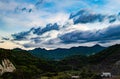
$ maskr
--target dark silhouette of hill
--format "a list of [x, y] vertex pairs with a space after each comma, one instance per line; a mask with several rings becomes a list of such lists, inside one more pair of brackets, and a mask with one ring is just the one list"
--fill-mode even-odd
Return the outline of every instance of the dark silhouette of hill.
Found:
[[65, 59], [63, 58], [68, 57], [74, 55], [91, 55], [101, 51], [107, 47], [103, 47], [99, 45], [94, 45], [96, 46], [89, 47], [85, 46], [73, 47], [69, 49], [64, 49], [60, 48], [53, 50], [47, 50], [39, 48], [33, 49], [35, 50], [30, 50], [29, 52], [33, 55], [40, 58], [43, 58], [56, 60]]
[[110, 64], [114, 64], [115, 62], [120, 60], [120, 44], [116, 44], [116, 45], [111, 46], [100, 52], [94, 55], [90, 56], [90, 62], [93, 63], [97, 63]]

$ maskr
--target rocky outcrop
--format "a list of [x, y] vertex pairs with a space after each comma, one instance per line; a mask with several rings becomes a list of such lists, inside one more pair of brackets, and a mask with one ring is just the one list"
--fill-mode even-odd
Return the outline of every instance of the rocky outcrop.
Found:
[[0, 75], [1, 75], [6, 72], [12, 72], [16, 70], [15, 66], [12, 64], [12, 61], [11, 63], [9, 59], [4, 59], [3, 61], [2, 59], [2, 64], [0, 64]]

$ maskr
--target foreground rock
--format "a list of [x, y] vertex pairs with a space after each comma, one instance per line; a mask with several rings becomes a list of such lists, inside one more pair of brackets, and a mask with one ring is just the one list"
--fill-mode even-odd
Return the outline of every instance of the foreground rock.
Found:
[[11, 63], [9, 59], [3, 59], [2, 62], [2, 64], [0, 64], [0, 75], [1, 75], [6, 72], [12, 72], [16, 70], [15, 66], [12, 64], [12, 61]]

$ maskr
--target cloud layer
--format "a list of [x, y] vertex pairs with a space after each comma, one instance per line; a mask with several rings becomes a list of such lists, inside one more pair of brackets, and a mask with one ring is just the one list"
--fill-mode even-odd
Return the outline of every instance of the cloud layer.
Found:
[[104, 43], [115, 40], [119, 40], [120, 38], [120, 32], [119, 28], [120, 30], [120, 25], [115, 25], [117, 26], [111, 26], [107, 28], [94, 31], [72, 31], [74, 32], [67, 33], [59, 37], [62, 41], [64, 43], [79, 43], [92, 42], [97, 41], [99, 43]]
[[[51, 48], [60, 48], [62, 44], [63, 47], [67, 47], [68, 44], [70, 47], [78, 45], [94, 44], [98, 43], [101, 44], [105, 44], [110, 42], [112, 44], [113, 44], [112, 41], [113, 42], [120, 39], [120, 27], [118, 15], [119, 14], [115, 15], [108, 15], [100, 14], [99, 15], [103, 16], [104, 15], [104, 19], [101, 20], [103, 21], [98, 21], [101, 18], [99, 17], [95, 17], [99, 14], [93, 13], [91, 17], [91, 14], [87, 12], [89, 11], [84, 12], [86, 11], [81, 10], [76, 14], [70, 16], [70, 19], [67, 20], [66, 23], [62, 25], [58, 25], [57, 23], [51, 24], [51, 23], [46, 25], [45, 28], [43, 25], [43, 28], [39, 27], [35, 28], [31, 28], [30, 30], [23, 32], [17, 33], [12, 35], [13, 39], [11, 40], [25, 47], [26, 48], [34, 48], [38, 47]], [[77, 16], [83, 17], [82, 20], [86, 20], [88, 18], [84, 18], [84, 17], [89, 16], [89, 18], [96, 20], [98, 20], [94, 22], [90, 20], [86, 23], [87, 22], [81, 22], [81, 18], [77, 18], [77, 20], [80, 22], [76, 23], [78, 24], [74, 23], [74, 17], [78, 17]], [[101, 23], [105, 24], [107, 27], [100, 26], [102, 27], [97, 29], [95, 28], [97, 27], [91, 26], [94, 25], [96, 25], [98, 22]], [[112, 18], [114, 16], [116, 17]], [[115, 18], [114, 22], [113, 20]], [[91, 24], [92, 24], [93, 25], [89, 25]], [[93, 29], [90, 28], [92, 27]], [[81, 12], [83, 13], [80, 13]]]

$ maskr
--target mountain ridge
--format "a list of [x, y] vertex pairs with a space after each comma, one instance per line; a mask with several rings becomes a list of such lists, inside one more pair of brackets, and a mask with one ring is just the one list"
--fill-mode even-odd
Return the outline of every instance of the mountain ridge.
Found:
[[89, 55], [99, 52], [107, 47], [103, 47], [97, 44], [98, 45], [95, 45], [91, 47], [85, 46], [71, 47], [70, 49], [60, 48], [52, 50], [47, 50], [39, 48], [33, 49], [34, 50], [29, 50], [30, 53], [35, 56], [40, 57], [51, 59], [53, 59], [57, 60], [62, 59], [69, 56], [74, 55]]

